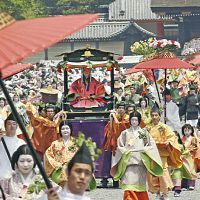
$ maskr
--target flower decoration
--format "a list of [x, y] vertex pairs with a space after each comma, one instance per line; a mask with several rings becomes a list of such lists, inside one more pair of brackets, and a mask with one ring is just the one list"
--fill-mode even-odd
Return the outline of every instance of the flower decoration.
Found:
[[142, 139], [144, 143], [145, 147], [146, 146], [148, 142], [147, 137], [147, 129], [143, 128], [145, 129], [143, 129], [140, 131], [138, 131], [139, 135], [139, 139]]
[[162, 50], [174, 52], [176, 50], [180, 48], [180, 43], [176, 41], [172, 40], [162, 39], [155, 39], [149, 43], [149, 47], [155, 49], [156, 49], [157, 53], [159, 51], [164, 51]]
[[150, 55], [155, 55], [161, 52], [166, 51], [170, 52], [174, 52], [178, 49], [180, 48], [180, 43], [176, 41], [172, 40], [162, 39], [158, 39], [158, 40], [155, 38], [150, 38], [147, 40], [136, 42], [130, 47], [132, 52], [137, 55], [143, 55], [148, 57]]
[[136, 42], [132, 45], [130, 47], [131, 50], [134, 54], [139, 55], [148, 55], [156, 52], [157, 51], [153, 48], [149, 46], [150, 43], [156, 39], [150, 38], [147, 40]]
[[96, 143], [92, 141], [92, 138], [90, 137], [86, 139], [84, 134], [80, 132], [79, 131], [78, 137], [73, 139], [73, 142], [74, 144], [68, 148], [68, 150], [74, 152], [76, 149], [81, 147], [83, 142], [85, 142], [86, 146], [87, 146], [92, 157], [92, 160], [95, 161], [96, 161], [101, 154], [102, 153], [101, 149], [97, 148]]

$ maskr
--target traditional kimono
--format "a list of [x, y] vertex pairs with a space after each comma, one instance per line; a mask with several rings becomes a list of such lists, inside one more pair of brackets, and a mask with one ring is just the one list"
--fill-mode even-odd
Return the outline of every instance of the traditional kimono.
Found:
[[[166, 102], [166, 118], [167, 116], [166, 124], [171, 127], [171, 128], [173, 131], [177, 131], [179, 134], [181, 131], [181, 124], [179, 114], [179, 107], [172, 101], [168, 102]], [[164, 123], [164, 117], [162, 114], [162, 119]]]
[[[124, 130], [121, 134], [118, 139], [118, 147], [115, 156], [112, 157], [112, 161], [111, 174], [114, 178], [114, 180], [121, 180], [121, 186], [125, 191], [124, 196], [124, 200], [130, 200], [128, 199], [137, 200], [144, 200], [149, 199], [146, 188], [146, 182], [147, 170], [155, 176], [161, 176], [163, 172], [162, 166], [162, 162], [159, 155], [155, 142], [147, 131], [146, 129], [141, 129], [139, 126], [136, 131], [131, 128]], [[141, 138], [142, 134], [145, 134], [145, 138]]]
[[[18, 200], [23, 199], [30, 200], [34, 200], [41, 196], [43, 192], [42, 191], [38, 194], [34, 193], [28, 193], [28, 188], [30, 184], [33, 184], [36, 179], [38, 180], [42, 180], [42, 177], [39, 175], [35, 175], [37, 174], [33, 171], [32, 175], [31, 173], [29, 179], [30, 180], [29, 183], [26, 182], [20, 173], [21, 172], [16, 171], [15, 173], [14, 171], [10, 178], [6, 179], [2, 179], [0, 182], [6, 197], [6, 200]], [[1, 195], [0, 194], [0, 199], [2, 199]]]
[[199, 172], [200, 170], [200, 140], [197, 136], [196, 139], [196, 146], [197, 148], [195, 152], [193, 153], [195, 165], [196, 171]]
[[[180, 168], [182, 165], [181, 154], [181, 150], [179, 146], [177, 137], [170, 127], [161, 122], [160, 121], [157, 125], [151, 124], [150, 123], [147, 127], [147, 131], [148, 130], [155, 141], [162, 161], [163, 169], [163, 176], [159, 177], [155, 177], [149, 174], [148, 177], [149, 187], [149, 191], [153, 193], [164, 192], [162, 193], [166, 194], [173, 188], [173, 184], [171, 178], [169, 174], [168, 167], [169, 166], [176, 168]], [[166, 145], [164, 144], [169, 143]]]
[[104, 150], [111, 150], [114, 154], [117, 148], [117, 140], [120, 135], [122, 131], [130, 127], [129, 119], [129, 115], [125, 114], [121, 117], [120, 116], [118, 113], [116, 116], [118, 120], [118, 122], [116, 122], [113, 120], [109, 122], [108, 123], [105, 127], [105, 131], [104, 132], [105, 136], [104, 145]]
[[[192, 165], [195, 171], [194, 159], [195, 161], [195, 154], [197, 150], [197, 141], [195, 137], [193, 136], [185, 137], [185, 135], [182, 139], [183, 143], [187, 149], [188, 149], [192, 156], [192, 159], [190, 159], [190, 165]], [[195, 181], [197, 177], [195, 176], [197, 174], [193, 175], [194, 176], [188, 178], [184, 178], [182, 182], [182, 187], [185, 188], [189, 189], [190, 187], [194, 187], [195, 185]]]
[[65, 144], [63, 139], [61, 137], [60, 139], [53, 142], [50, 147], [46, 150], [45, 155], [44, 164], [45, 170], [48, 176], [50, 176], [53, 181], [59, 184], [67, 181], [66, 170], [66, 165], [72, 158], [76, 152], [77, 149], [75, 148], [74, 150], [74, 144], [72, 140], [72, 138], [70, 138], [68, 142]]
[[[58, 193], [59, 199], [62, 200], [90, 200], [90, 198], [86, 196], [84, 195], [86, 194], [80, 195], [76, 195], [71, 193], [67, 188], [67, 186], [65, 186], [64, 189], [63, 189], [59, 192]], [[41, 196], [43, 197], [38, 198], [38, 200], [48, 200], [46, 193], [45, 195]]]
[[173, 169], [171, 176], [173, 181], [174, 187], [175, 192], [181, 193], [181, 185], [182, 179], [196, 179], [197, 174], [196, 176], [195, 166], [191, 155], [189, 150], [182, 145], [180, 143], [180, 147], [182, 152], [182, 159], [183, 163], [182, 167], [177, 169]]
[[136, 110], [141, 114], [142, 118], [143, 125], [141, 126], [144, 127], [151, 122], [151, 109], [148, 105], [145, 109], [143, 109], [140, 107]]
[[[71, 98], [69, 97], [74, 96], [73, 100], [69, 103], [75, 107], [99, 107], [99, 104], [102, 103], [106, 103], [106, 101], [100, 96], [105, 94], [105, 89], [103, 84], [99, 83], [96, 79], [92, 77], [91, 80], [90, 84], [89, 81], [89, 79], [86, 79], [86, 84], [84, 84], [82, 79], [81, 78], [72, 83], [70, 87], [69, 92], [68, 98]], [[94, 95], [96, 96], [95, 99], [90, 99], [90, 95]]]
[[42, 157], [45, 152], [50, 145], [51, 145], [53, 141], [57, 140], [59, 138], [58, 131], [57, 127], [58, 129], [59, 124], [57, 124], [53, 121], [51, 121], [40, 116], [38, 117], [34, 116], [32, 112], [29, 110], [28, 109], [28, 114], [32, 125], [34, 129], [34, 132], [32, 137], [32, 141], [35, 148], [41, 157]]
[[[5, 178], [11, 177], [10, 176], [12, 172], [11, 164], [5, 149], [1, 140], [0, 141], [0, 179]], [[25, 144], [25, 142], [17, 137], [17, 136], [10, 137], [6, 136], [3, 136], [4, 139], [6, 144], [11, 157], [12, 157], [13, 153], [17, 150], [18, 147], [24, 144]]]

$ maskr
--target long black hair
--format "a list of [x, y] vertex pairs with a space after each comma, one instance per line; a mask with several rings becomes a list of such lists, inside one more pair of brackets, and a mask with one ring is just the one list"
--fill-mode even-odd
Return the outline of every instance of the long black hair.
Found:
[[138, 121], [138, 126], [140, 124], [141, 120], [141, 114], [139, 112], [136, 111], [132, 112], [131, 112], [129, 116], [129, 121], [131, 125], [131, 118], [133, 117], [137, 117]]
[[[15, 170], [15, 166], [19, 165], [18, 164], [18, 162], [20, 155], [31, 155], [32, 157], [32, 154], [28, 146], [29, 145], [23, 144], [25, 145], [22, 145], [19, 147], [18, 148], [13, 154], [11, 161], [11, 165], [13, 170]], [[34, 160], [34, 164], [33, 169], [36, 165], [35, 161]]]
[[194, 136], [194, 128], [189, 124], [185, 124], [182, 128], [182, 135], [184, 135], [185, 137], [184, 129], [186, 129], [186, 128], [191, 130], [192, 131], [191, 136]]

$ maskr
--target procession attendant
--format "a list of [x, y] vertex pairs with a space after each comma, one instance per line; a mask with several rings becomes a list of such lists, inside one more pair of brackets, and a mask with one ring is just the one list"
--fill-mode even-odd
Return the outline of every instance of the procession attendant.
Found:
[[196, 132], [195, 137], [196, 135], [197, 143], [197, 150], [194, 156], [195, 160], [195, 165], [197, 173], [198, 172], [200, 172], [200, 123], [198, 126], [197, 124]]
[[181, 192], [182, 180], [185, 179], [196, 179], [196, 172], [194, 162], [192, 156], [190, 152], [185, 146], [183, 143], [181, 138], [179, 134], [177, 134], [178, 138], [178, 140], [181, 150], [182, 154], [182, 158], [183, 164], [181, 168], [174, 168], [171, 175], [173, 182], [174, 186], [173, 191], [174, 189], [174, 195], [175, 197], [179, 197]]
[[164, 199], [165, 200], [169, 200], [168, 193], [172, 190], [173, 186], [173, 185], [169, 172], [169, 167], [180, 168], [182, 165], [181, 154], [181, 150], [179, 146], [177, 137], [170, 127], [167, 125], [161, 122], [160, 119], [161, 114], [159, 108], [155, 105], [152, 109], [151, 113], [152, 121], [149, 125], [146, 126], [147, 130], [148, 130], [155, 141], [162, 161], [163, 171], [163, 176], [156, 177], [151, 175], [152, 174], [148, 174], [148, 177], [149, 191], [157, 194], [156, 196], [156, 200]]
[[106, 126], [104, 132], [105, 137], [104, 142], [104, 150], [111, 150], [114, 155], [117, 148], [117, 140], [120, 135], [122, 131], [130, 127], [129, 117], [130, 116], [125, 113], [125, 104], [126, 103], [122, 102], [118, 104], [117, 105], [117, 111], [114, 111], [110, 113], [110, 120]]
[[[195, 155], [197, 151], [197, 140], [194, 136], [194, 128], [189, 124], [185, 124], [182, 128], [182, 133], [183, 137], [182, 139], [183, 143], [185, 146], [190, 152], [193, 158], [191, 162], [193, 162], [194, 165], [194, 163]], [[183, 179], [182, 182], [182, 187], [190, 190], [194, 190], [195, 186], [195, 183], [196, 177], [193, 177], [189, 179]]]
[[31, 184], [34, 185], [35, 181], [41, 181], [41, 184], [43, 184], [44, 189], [46, 188], [44, 183], [42, 183], [42, 177], [36, 173], [35, 168], [35, 163], [33, 157], [29, 148], [28, 145], [22, 145], [15, 151], [12, 157], [11, 164], [12, 164], [12, 168], [14, 171], [9, 178], [0, 180], [0, 183], [2, 187], [5, 194], [7, 200], [21, 200], [19, 199], [33, 200], [37, 199], [43, 192], [42, 191], [38, 194], [36, 193], [36, 189], [34, 193], [34, 186], [32, 186], [32, 189], [30, 188]]
[[117, 141], [118, 145], [115, 156], [112, 156], [112, 161], [111, 174], [114, 178], [115, 181], [120, 180], [121, 187], [124, 191], [124, 200], [149, 200], [146, 185], [146, 181], [147, 171], [155, 176], [162, 176], [163, 170], [162, 166], [162, 162], [157, 148], [155, 142], [148, 131], [145, 129], [141, 129], [139, 125], [141, 120], [141, 114], [138, 112], [132, 112], [130, 115], [130, 121], [131, 127], [123, 131], [122, 132]]
[[137, 111], [141, 114], [143, 123], [143, 127], [144, 127], [151, 122], [151, 109], [148, 105], [148, 101], [147, 98], [140, 98], [139, 103], [139, 108], [138, 106]]
[[46, 150], [45, 155], [44, 164], [45, 170], [48, 176], [50, 176], [52, 180], [58, 184], [62, 185], [67, 181], [66, 168], [67, 164], [72, 158], [76, 152], [77, 150], [75, 147], [73, 140], [72, 133], [72, 125], [66, 121], [62, 121], [59, 127], [60, 139], [57, 140], [52, 143], [50, 147]]
[[89, 152], [88, 148], [84, 142], [78, 151], [70, 161], [67, 166], [66, 172], [68, 178], [66, 183], [61, 191], [57, 192], [55, 187], [48, 190], [47, 194], [38, 199], [39, 200], [60, 200], [64, 199], [69, 200], [90, 200], [90, 198], [85, 195], [85, 191], [88, 187], [91, 180], [92, 180], [92, 176], [94, 168], [93, 163], [90, 152]]

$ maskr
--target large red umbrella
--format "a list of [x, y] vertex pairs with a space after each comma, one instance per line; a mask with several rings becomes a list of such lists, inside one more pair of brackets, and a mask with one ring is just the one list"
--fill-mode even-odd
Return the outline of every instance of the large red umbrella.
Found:
[[[81, 14], [79, 15], [73, 15], [50, 17], [44, 18], [40, 18], [28, 20], [21, 20], [17, 21], [11, 20], [11, 23], [2, 28], [0, 26], [0, 68], [2, 72], [9, 66], [18, 62], [36, 53], [45, 49], [62, 40], [67, 37], [73, 33], [78, 31], [93, 21], [97, 18], [97, 14]], [[14, 75], [16, 73], [15, 68], [10, 68], [10, 69]]]
[[134, 66], [130, 68], [126, 71], [125, 75], [128, 75], [139, 72], [142, 72], [146, 69], [139, 69]]
[[194, 66], [188, 63], [177, 58], [158, 58], [154, 59], [142, 62], [136, 65], [135, 66], [136, 69], [171, 69], [188, 68], [195, 68]]

